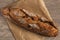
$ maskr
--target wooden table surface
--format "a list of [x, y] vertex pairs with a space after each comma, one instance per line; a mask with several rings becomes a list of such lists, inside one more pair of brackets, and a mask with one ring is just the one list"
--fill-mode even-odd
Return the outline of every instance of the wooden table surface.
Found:
[[[57, 37], [44, 37], [44, 40], [60, 40], [60, 34], [59, 33], [60, 33], [60, 25], [59, 25], [60, 24], [60, 18], [59, 17], [60, 17], [60, 0], [44, 0], [46, 4], [46, 5], [53, 19], [54, 19], [54, 20], [57, 24], [58, 25], [57, 28], [59, 29], [59, 32]], [[0, 40], [14, 40], [14, 38], [11, 33], [10, 30], [9, 31], [8, 24], [6, 23], [6, 20], [0, 15]], [[11, 3], [12, 1], [10, 1], [8, 0], [9, 2], [6, 2], [4, 0], [0, 0], [0, 3], [2, 3], [0, 4], [0, 9], [1, 7], [6, 6], [5, 4], [7, 3]], [[3, 4], [1, 5], [1, 4]], [[4, 5], [2, 6], [2, 5]], [[4, 3], [5, 2], [5, 3]]]

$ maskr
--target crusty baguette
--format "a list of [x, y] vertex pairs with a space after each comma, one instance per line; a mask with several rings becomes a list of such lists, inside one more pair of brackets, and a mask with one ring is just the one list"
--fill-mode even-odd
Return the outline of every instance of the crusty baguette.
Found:
[[[9, 16], [12, 21], [13, 22], [19, 26], [20, 26], [25, 29], [30, 31], [36, 33], [46, 36], [50, 36], [51, 37], [52, 36], [53, 37], [57, 35], [58, 31], [57, 29], [52, 22], [51, 22], [46, 19], [43, 18], [45, 17], [40, 17], [37, 15], [33, 14], [29, 15], [31, 13], [26, 12], [26, 10], [25, 9], [13, 8], [7, 8], [3, 9], [2, 13], [3, 11], [3, 15], [8, 16]], [[30, 16], [33, 15], [35, 16]], [[41, 19], [42, 18], [44, 19]]]

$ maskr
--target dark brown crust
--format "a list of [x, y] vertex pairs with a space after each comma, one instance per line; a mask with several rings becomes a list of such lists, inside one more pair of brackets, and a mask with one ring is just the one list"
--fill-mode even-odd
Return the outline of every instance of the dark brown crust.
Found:
[[[23, 9], [15, 8], [7, 8], [7, 10], [5, 9], [2, 11], [4, 15], [8, 15], [14, 22], [15, 23], [23, 28], [24, 28], [32, 32], [33, 32], [43, 35], [48, 36], [52, 36], [52, 37], [56, 36], [58, 31], [56, 27], [48, 21], [42, 21], [40, 17], [38, 16], [29, 16]], [[5, 11], [4, 12], [4, 10], [5, 10]], [[5, 12], [6, 11], [8, 12]], [[36, 26], [36, 27], [35, 28], [35, 26]]]

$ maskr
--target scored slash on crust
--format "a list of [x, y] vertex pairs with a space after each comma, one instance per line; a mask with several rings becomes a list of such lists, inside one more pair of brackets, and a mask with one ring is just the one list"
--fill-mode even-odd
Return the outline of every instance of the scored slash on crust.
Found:
[[7, 8], [3, 9], [2, 13], [3, 11], [3, 15], [8, 16], [14, 21], [14, 23], [22, 27], [23, 28], [24, 28], [32, 32], [40, 34], [46, 36], [56, 36], [58, 31], [57, 29], [52, 22], [51, 22], [44, 17], [39, 17], [39, 16], [34, 14], [30, 14], [27, 10], [23, 9], [15, 8]]

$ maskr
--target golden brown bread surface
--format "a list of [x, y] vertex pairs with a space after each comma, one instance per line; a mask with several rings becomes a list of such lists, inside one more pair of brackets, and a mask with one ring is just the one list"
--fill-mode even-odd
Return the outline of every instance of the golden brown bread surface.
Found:
[[[13, 20], [14, 23], [17, 24], [18, 26], [21, 26], [22, 28], [25, 28], [27, 30], [31, 31], [31, 32], [38, 33], [38, 34], [44, 35], [44, 36], [51, 36], [53, 37], [57, 35], [58, 31], [57, 28], [54, 26], [54, 24], [46, 19], [44, 19], [44, 17], [40, 17], [38, 15], [35, 15], [35, 14], [30, 14], [30, 13], [26, 12], [26, 10], [25, 9], [19, 9], [19, 8], [5, 8], [2, 10], [3, 15], [8, 16]], [[33, 15], [32, 17], [31, 15]], [[29, 14], [30, 14], [30, 15]], [[43, 19], [42, 19], [43, 18]]]

